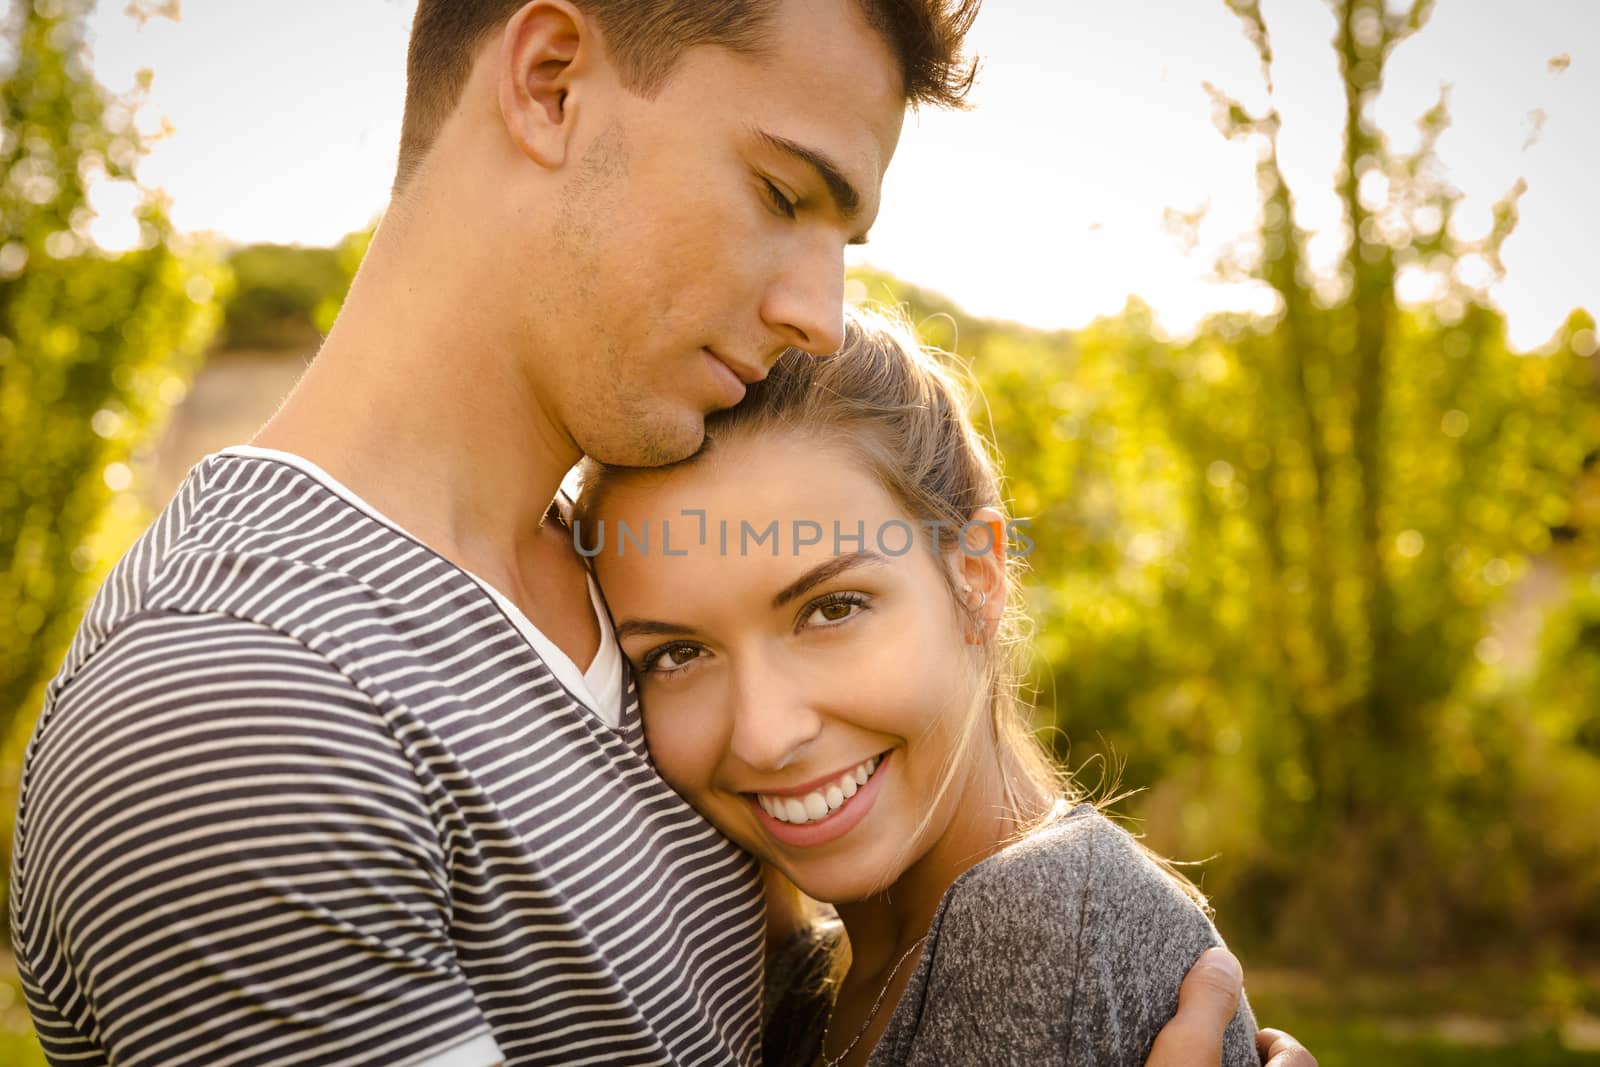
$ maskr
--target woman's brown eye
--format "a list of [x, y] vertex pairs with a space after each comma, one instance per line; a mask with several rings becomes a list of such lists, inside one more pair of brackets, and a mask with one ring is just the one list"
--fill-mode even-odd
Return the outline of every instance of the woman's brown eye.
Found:
[[671, 673], [685, 666], [701, 655], [702, 650], [694, 645], [679, 644], [661, 647], [647, 655], [642, 662], [641, 667], [642, 672]]
[[820, 606], [824, 617], [830, 621], [841, 621], [850, 615], [853, 605], [847, 603], [837, 602]]

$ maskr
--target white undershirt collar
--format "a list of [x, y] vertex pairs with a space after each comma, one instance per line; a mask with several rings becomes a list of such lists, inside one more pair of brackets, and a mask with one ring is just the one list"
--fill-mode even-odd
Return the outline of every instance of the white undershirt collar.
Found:
[[[622, 685], [621, 657], [600, 590], [591, 573], [588, 578], [589, 595], [601, 636], [598, 649], [587, 670], [581, 672], [571, 658], [531, 622], [515, 603], [486, 580], [448, 560], [487, 593], [561, 683], [592, 712], [613, 728], [620, 724]], [[426, 544], [401, 524], [388, 517], [313, 462], [295, 453], [249, 445], [232, 445], [213, 454], [275, 461], [292, 467], [311, 478], [359, 510], [421, 544]]]

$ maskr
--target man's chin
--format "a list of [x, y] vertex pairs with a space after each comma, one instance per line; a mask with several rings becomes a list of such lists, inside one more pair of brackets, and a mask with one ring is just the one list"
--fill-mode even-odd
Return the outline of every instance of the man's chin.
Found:
[[592, 447], [586, 447], [586, 453], [590, 458], [608, 466], [636, 468], [652, 468], [669, 466], [697, 456], [706, 442], [704, 419], [697, 415], [669, 425], [659, 423], [653, 426], [637, 427], [644, 432], [625, 438], [612, 438], [594, 443]]

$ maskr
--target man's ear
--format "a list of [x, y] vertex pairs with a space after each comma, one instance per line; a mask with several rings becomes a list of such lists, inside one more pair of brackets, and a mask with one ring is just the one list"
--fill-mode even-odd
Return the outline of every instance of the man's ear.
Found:
[[575, 122], [581, 104], [574, 86], [594, 65], [599, 46], [591, 23], [582, 12], [565, 0], [533, 0], [519, 9], [506, 23], [500, 40], [498, 89], [501, 115], [512, 140], [530, 160], [549, 168], [562, 166], [571, 147]]

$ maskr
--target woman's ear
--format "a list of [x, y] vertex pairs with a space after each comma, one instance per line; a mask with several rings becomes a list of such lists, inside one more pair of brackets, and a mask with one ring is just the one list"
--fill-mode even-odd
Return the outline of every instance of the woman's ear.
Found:
[[545, 168], [561, 167], [571, 147], [584, 77], [594, 71], [600, 48], [591, 20], [566, 0], [533, 0], [517, 10], [505, 24], [500, 40], [498, 89], [500, 112], [510, 137], [524, 155]]
[[1003, 616], [1008, 591], [1006, 527], [1004, 516], [994, 508], [984, 507], [975, 510], [959, 533], [956, 565], [959, 596], [969, 621], [968, 643], [980, 644], [988, 640]]

